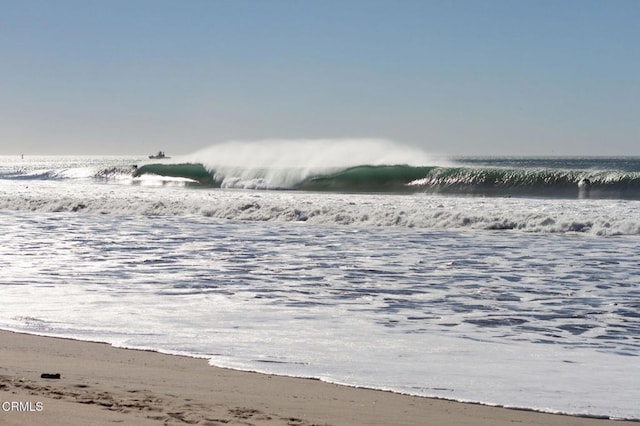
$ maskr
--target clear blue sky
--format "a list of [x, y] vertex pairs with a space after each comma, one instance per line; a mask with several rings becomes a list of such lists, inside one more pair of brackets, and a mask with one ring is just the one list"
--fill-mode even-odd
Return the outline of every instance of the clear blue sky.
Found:
[[369, 137], [385, 138], [444, 154], [573, 155], [640, 155], [640, 0], [438, 0], [261, 0], [0, 0], [0, 154], [144, 154], [163, 149], [172, 154], [184, 154], [230, 139]]

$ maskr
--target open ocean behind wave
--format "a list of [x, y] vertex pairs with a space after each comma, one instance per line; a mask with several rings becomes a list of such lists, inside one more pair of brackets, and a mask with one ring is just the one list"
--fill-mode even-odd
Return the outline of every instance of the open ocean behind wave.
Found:
[[18, 331], [109, 342], [117, 346], [143, 348], [209, 358], [214, 365], [305, 377], [413, 394], [549, 411], [640, 420], [640, 270], [639, 159], [635, 158], [469, 158], [403, 165], [394, 158], [382, 161], [294, 164], [217, 164], [213, 154], [156, 161], [131, 157], [0, 157], [0, 294], [3, 302], [0, 327]]

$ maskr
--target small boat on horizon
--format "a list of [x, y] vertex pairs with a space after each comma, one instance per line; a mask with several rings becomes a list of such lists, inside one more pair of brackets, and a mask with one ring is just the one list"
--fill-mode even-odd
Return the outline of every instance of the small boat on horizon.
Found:
[[158, 151], [158, 153], [154, 155], [149, 155], [149, 159], [165, 159], [170, 158], [165, 155], [164, 151]]

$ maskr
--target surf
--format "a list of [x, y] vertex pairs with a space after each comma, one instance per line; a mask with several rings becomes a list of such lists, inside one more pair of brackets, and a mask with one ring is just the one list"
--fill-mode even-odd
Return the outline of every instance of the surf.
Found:
[[[189, 179], [195, 182], [215, 187], [228, 188], [261, 189], [302, 189], [309, 178], [318, 178], [331, 175], [345, 169], [364, 165], [371, 166], [394, 165], [421, 166], [436, 163], [436, 159], [431, 155], [418, 148], [383, 139], [269, 139], [258, 141], [229, 141], [207, 147], [192, 154], [178, 158], [170, 163], [150, 163], [142, 165], [133, 175], [138, 176], [152, 174]], [[447, 161], [439, 158], [438, 162], [443, 164]]]
[[444, 195], [573, 198], [640, 199], [640, 159], [628, 158], [488, 158], [448, 159], [431, 155], [417, 148], [382, 139], [319, 139], [305, 140], [230, 141], [214, 145], [169, 163], [165, 162], [144, 164], [134, 172], [134, 176], [154, 175], [178, 179], [209, 187], [273, 190], [297, 190], [331, 192], [414, 193], [424, 192]]

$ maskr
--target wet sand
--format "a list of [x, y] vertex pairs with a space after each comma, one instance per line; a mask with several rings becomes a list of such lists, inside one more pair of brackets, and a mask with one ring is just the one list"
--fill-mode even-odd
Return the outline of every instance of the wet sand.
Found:
[[[155, 425], [159, 424], [240, 425], [483, 425], [489, 426], [514, 425], [636, 425], [640, 423], [548, 414], [402, 395], [387, 392], [329, 384], [316, 380], [283, 377], [211, 367], [206, 360], [161, 354], [149, 351], [118, 349], [105, 344], [36, 336], [0, 331], [0, 425], [112, 425], [116, 424]], [[60, 378], [41, 378], [42, 373], [60, 374]]]

